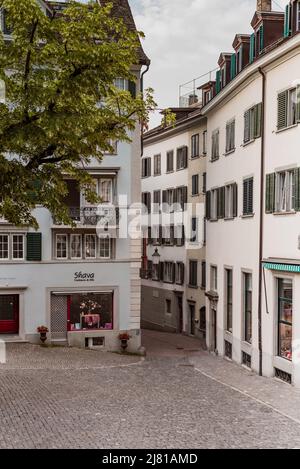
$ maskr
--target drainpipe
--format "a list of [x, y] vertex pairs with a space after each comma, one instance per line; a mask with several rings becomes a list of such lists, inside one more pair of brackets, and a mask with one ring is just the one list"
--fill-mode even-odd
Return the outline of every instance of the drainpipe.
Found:
[[[141, 266], [142, 270], [146, 271], [148, 266], [147, 247], [147, 240], [145, 236], [143, 236], [142, 241], [142, 259]], [[150, 66], [151, 65], [147, 64], [146, 68], [141, 75], [140, 83], [140, 87], [142, 94], [144, 90], [144, 76], [149, 70]], [[143, 128], [141, 128], [141, 157], [142, 157], [144, 153], [143, 132]]]
[[260, 210], [259, 233], [259, 273], [258, 296], [258, 337], [259, 359], [259, 375], [262, 376], [263, 372], [263, 360], [262, 333], [262, 294], [263, 272], [262, 268], [263, 252], [264, 216], [264, 183], [265, 161], [265, 107], [266, 85], [266, 77], [265, 73], [261, 68], [257, 69], [262, 77], [262, 108], [261, 131], [261, 157], [260, 180]]

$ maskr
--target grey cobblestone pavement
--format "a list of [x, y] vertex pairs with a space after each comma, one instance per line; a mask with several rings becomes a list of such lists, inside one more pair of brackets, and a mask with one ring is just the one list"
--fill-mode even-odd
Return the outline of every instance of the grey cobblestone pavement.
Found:
[[[145, 361], [137, 357], [71, 349], [37, 349], [35, 354], [30, 354], [30, 345], [12, 346], [10, 363], [0, 368], [0, 448], [255, 448], [291, 448], [300, 447], [300, 424], [286, 415], [281, 414], [267, 405], [228, 387], [230, 383], [221, 384], [221, 376], [206, 376], [211, 367], [200, 369], [212, 358], [202, 350], [198, 342], [192, 339], [154, 333], [144, 333], [145, 346], [150, 346], [148, 357]], [[21, 356], [27, 365], [26, 369], [17, 368], [14, 357]], [[242, 382], [245, 371], [238, 368], [233, 374], [240, 374]], [[256, 386], [252, 384], [251, 393], [256, 393]], [[258, 382], [260, 387], [260, 377], [250, 377]], [[212, 369], [223, 368], [216, 358], [218, 365]], [[270, 387], [274, 384], [274, 380], [267, 380]], [[293, 390], [283, 383], [283, 389]]]

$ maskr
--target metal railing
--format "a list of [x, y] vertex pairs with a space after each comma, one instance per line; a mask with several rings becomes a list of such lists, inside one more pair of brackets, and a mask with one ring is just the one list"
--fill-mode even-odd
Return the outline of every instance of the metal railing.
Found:
[[[120, 217], [120, 208], [112, 205], [97, 205], [99, 206], [77, 207], [69, 207], [69, 215], [71, 219], [75, 222], [80, 225], [87, 226], [96, 226], [100, 222], [105, 222], [109, 227], [118, 225]], [[59, 223], [54, 219], [55, 224], [62, 225]]]
[[195, 104], [199, 104], [201, 107], [202, 101], [202, 91], [197, 89], [206, 83], [215, 79], [215, 73], [218, 68], [216, 68], [194, 79], [179, 86], [179, 107], [189, 107]]

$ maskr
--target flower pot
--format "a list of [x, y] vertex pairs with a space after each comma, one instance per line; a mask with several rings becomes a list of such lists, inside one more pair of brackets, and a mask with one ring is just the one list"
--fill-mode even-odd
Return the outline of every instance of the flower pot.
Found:
[[40, 339], [42, 343], [46, 343], [45, 342], [47, 339], [47, 333], [45, 332], [41, 332], [40, 335]]
[[121, 347], [124, 352], [127, 348], [128, 346], [128, 340], [126, 339], [122, 339], [121, 342]]

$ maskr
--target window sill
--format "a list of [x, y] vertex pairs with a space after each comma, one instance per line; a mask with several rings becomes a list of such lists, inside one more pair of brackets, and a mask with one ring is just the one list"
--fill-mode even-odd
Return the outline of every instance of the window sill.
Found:
[[200, 155], [194, 155], [196, 156], [191, 156], [190, 160], [196, 160], [200, 158]]
[[243, 219], [252, 218], [256, 215], [253, 213], [249, 214], [242, 214], [241, 217]]
[[292, 129], [298, 126], [299, 123], [295, 123], [297, 124], [293, 124], [288, 126], [281, 129], [277, 129], [275, 132], [275, 134], [280, 134], [280, 133], [285, 131], [288, 130]]
[[186, 170], [187, 168], [188, 167], [184, 167], [182, 168], [177, 168], [176, 170], [177, 172]]
[[170, 170], [168, 171], [167, 169], [166, 174], [170, 174], [174, 173], [174, 170]]
[[209, 161], [212, 163], [213, 163], [219, 160], [220, 157], [219, 156], [215, 158], [211, 158]]
[[232, 221], [236, 218], [232, 216], [233, 217], [226, 217], [225, 216], [224, 221]]
[[199, 288], [198, 286], [188, 284], [188, 288], [195, 289], [195, 290]]
[[218, 222], [219, 219], [217, 218], [212, 218], [208, 221], [215, 223]]
[[281, 216], [296, 215], [297, 212], [292, 210], [293, 211], [288, 211], [276, 212], [278, 211], [273, 212], [273, 215], [277, 216]]
[[157, 177], [163, 175], [160, 173], [158, 174], [153, 174], [153, 177]]
[[232, 148], [234, 149], [229, 150], [224, 153], [224, 156], [228, 156], [234, 153], [236, 149], [237, 148]]
[[197, 194], [191, 194], [191, 197], [199, 197], [200, 195], [200, 193], [195, 193]]
[[256, 139], [254, 138], [252, 139], [247, 142], [243, 142], [241, 146], [241, 147], [245, 147], [253, 143]]

